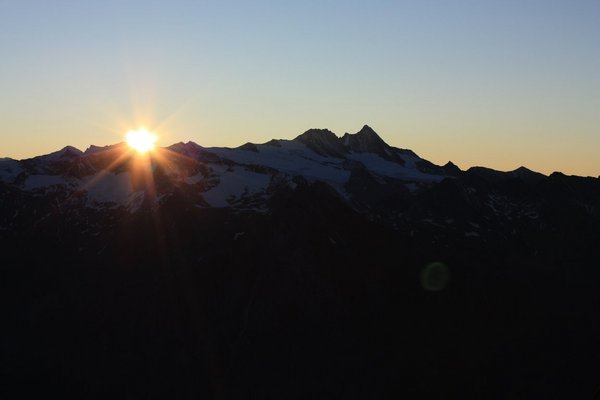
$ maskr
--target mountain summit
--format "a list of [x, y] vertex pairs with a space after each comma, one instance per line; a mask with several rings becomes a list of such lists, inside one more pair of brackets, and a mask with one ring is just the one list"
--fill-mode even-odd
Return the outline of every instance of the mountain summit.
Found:
[[310, 129], [295, 139], [305, 145], [318, 154], [328, 156], [344, 158], [351, 153], [368, 153], [375, 154], [384, 159], [404, 165], [405, 160], [397, 154], [397, 150], [388, 145], [371, 127], [365, 124], [360, 131], [354, 134], [345, 133], [340, 139], [332, 132], [326, 129]]
[[347, 151], [342, 144], [339, 139], [334, 133], [327, 129], [311, 129], [296, 137], [294, 140], [302, 143], [318, 154], [325, 156], [342, 157], [347, 153]]
[[345, 147], [355, 152], [366, 153], [385, 154], [389, 153], [390, 148], [370, 126], [365, 125], [360, 131], [354, 134], [345, 133], [341, 140]]

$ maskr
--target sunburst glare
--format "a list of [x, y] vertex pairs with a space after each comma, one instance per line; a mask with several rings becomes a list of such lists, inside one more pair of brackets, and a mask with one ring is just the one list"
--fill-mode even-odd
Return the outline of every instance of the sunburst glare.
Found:
[[157, 140], [157, 136], [153, 133], [144, 128], [140, 128], [140, 129], [127, 132], [126, 137], [126, 141], [129, 146], [138, 152], [142, 154], [154, 149]]

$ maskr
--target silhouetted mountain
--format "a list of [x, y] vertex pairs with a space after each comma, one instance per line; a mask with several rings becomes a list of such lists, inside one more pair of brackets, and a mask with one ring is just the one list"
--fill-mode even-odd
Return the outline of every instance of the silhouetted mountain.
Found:
[[531, 170], [522, 166], [509, 173], [529, 183], [533, 183], [533, 184], [537, 183], [541, 181], [546, 177], [545, 175]]
[[300, 142], [316, 153], [323, 156], [343, 157], [346, 152], [347, 152], [340, 142], [338, 137], [332, 132], [326, 129], [311, 129], [294, 139]]
[[524, 167], [520, 167], [516, 170], [507, 172], [497, 171], [489, 168], [481, 167], [473, 167], [466, 171], [469, 174], [479, 176], [486, 179], [495, 180], [502, 180], [519, 179], [528, 183], [534, 184], [543, 180], [546, 176], [540, 173], [532, 171]]
[[355, 134], [351, 134], [347, 133], [342, 137], [342, 141], [346, 147], [352, 151], [359, 153], [373, 153], [381, 155], [389, 155], [391, 149], [377, 134], [374, 130], [367, 125], [365, 125], [360, 131]]
[[462, 172], [462, 170], [460, 170], [460, 168], [450, 161], [447, 163], [442, 167], [446, 175], [455, 177], [459, 176]]
[[543, 398], [590, 398], [599, 381], [593, 362], [600, 354], [600, 296], [597, 287], [600, 277], [600, 179], [554, 174], [547, 176], [522, 168], [505, 173], [477, 166], [464, 172], [451, 162], [440, 167], [411, 152], [388, 145], [369, 126], [340, 138], [328, 130], [311, 129], [295, 139], [245, 144], [237, 148], [206, 148], [192, 142], [175, 144], [140, 157], [122, 145], [91, 147], [83, 153], [71, 147], [29, 160], [0, 159], [0, 237], [3, 329], [0, 338], [4, 398], [56, 395], [91, 398]]

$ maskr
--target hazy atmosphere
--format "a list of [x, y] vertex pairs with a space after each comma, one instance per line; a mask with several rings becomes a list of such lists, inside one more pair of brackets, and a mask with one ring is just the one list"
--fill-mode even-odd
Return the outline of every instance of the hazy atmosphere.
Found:
[[369, 124], [391, 145], [409, 149], [439, 165], [451, 160], [464, 169], [477, 164], [508, 171], [523, 165], [546, 174], [556, 170], [569, 174], [598, 176], [600, 172], [600, 2], [594, 0], [418, 1], [313, 1], [291, 2], [263, 1], [172, 1], [0, 1], [0, 157], [25, 158], [54, 151], [68, 144], [84, 149], [91, 144], [106, 145], [122, 141], [127, 130], [144, 126], [159, 133], [159, 146], [191, 140], [205, 146], [237, 146], [249, 141], [262, 143], [272, 138], [292, 138], [310, 128], [329, 128], [339, 136]]

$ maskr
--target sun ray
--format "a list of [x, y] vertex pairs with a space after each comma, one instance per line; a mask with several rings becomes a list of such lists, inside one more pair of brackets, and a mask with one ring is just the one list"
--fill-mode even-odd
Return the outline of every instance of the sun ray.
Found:
[[100, 172], [90, 180], [81, 186], [81, 190], [87, 190], [94, 185], [104, 177], [110, 173], [111, 173], [114, 168], [120, 164], [126, 161], [132, 154], [132, 149], [124, 148], [122, 152], [107, 166], [103, 168]]

